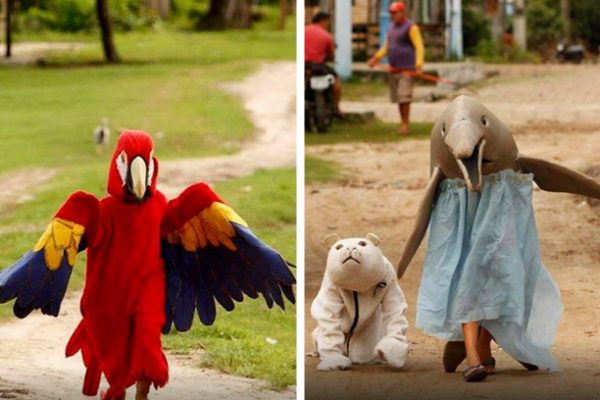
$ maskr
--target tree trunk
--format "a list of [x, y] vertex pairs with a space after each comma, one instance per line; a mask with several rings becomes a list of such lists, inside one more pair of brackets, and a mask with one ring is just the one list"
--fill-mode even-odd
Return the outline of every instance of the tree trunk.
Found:
[[209, 11], [203, 20], [200, 27], [212, 29], [247, 29], [252, 27], [252, 10], [253, 0], [211, 0]]
[[5, 38], [6, 40], [5, 57], [9, 59], [12, 55], [12, 25], [11, 27], [12, 19], [12, 15], [14, 8], [14, 0], [7, 0], [5, 3], [6, 7], [5, 14], [6, 19], [5, 22]]
[[284, 30], [285, 28], [285, 24], [288, 13], [288, 0], [281, 0], [279, 1], [280, 7], [280, 11], [279, 22], [278, 26], [279, 30]]
[[169, 17], [171, 13], [171, 0], [145, 0], [145, 4], [147, 8], [152, 10], [157, 13], [160, 17], [164, 19]]
[[108, 0], [96, 0], [96, 6], [97, 16], [101, 32], [101, 37], [105, 61], [112, 63], [120, 63], [120, 58], [115, 47], [114, 42], [112, 24], [109, 13], [108, 4]]

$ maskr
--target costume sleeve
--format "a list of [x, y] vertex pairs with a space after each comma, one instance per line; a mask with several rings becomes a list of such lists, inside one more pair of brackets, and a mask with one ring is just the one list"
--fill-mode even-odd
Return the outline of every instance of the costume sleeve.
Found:
[[397, 282], [393, 281], [388, 291], [384, 297], [382, 303], [382, 311], [384, 331], [385, 337], [392, 338], [406, 343], [405, 333], [408, 328], [408, 322], [405, 316], [407, 305], [405, 298]]
[[415, 66], [418, 68], [422, 67], [424, 63], [424, 55], [425, 51], [421, 34], [420, 35], [420, 30], [415, 23], [411, 28], [409, 32], [409, 36], [415, 48], [416, 55], [415, 60], [416, 58]]
[[382, 311], [384, 335], [375, 348], [375, 355], [383, 355], [384, 359], [393, 367], [400, 368], [404, 366], [408, 355], [409, 347], [405, 334], [408, 327], [408, 322], [405, 316], [405, 312], [407, 304], [403, 294], [395, 278], [391, 283], [390, 287], [382, 300]]
[[388, 44], [387, 39], [386, 39], [383, 45], [374, 55], [375, 58], [379, 60], [385, 57], [387, 54], [388, 48], [387, 50]]
[[[344, 353], [344, 347], [345, 337], [342, 328], [342, 312], [344, 308], [344, 303], [339, 293], [332, 287], [322, 288], [311, 307], [311, 315], [317, 321], [319, 334], [315, 337], [317, 344], [317, 349], [321, 359], [321, 363], [318, 369], [337, 369], [345, 366], [346, 368], [351, 365], [351, 361]], [[321, 368], [325, 365], [329, 365], [329, 368]]]

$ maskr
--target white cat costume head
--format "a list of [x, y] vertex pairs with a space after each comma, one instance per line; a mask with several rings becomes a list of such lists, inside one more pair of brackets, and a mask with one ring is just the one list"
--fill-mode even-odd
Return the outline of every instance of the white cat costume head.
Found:
[[384, 257], [379, 247], [380, 239], [372, 233], [368, 233], [365, 238], [350, 238], [342, 239], [336, 234], [328, 235], [325, 239], [326, 243], [331, 246], [328, 255], [326, 269], [326, 273], [333, 284], [345, 289], [359, 292], [363, 292], [372, 288], [384, 280], [387, 270]]

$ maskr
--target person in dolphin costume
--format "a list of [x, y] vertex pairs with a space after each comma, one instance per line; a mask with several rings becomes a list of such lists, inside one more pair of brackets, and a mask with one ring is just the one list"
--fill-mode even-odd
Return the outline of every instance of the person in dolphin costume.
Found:
[[600, 184], [584, 174], [550, 162], [520, 154], [510, 130], [491, 112], [476, 99], [462, 95], [454, 99], [434, 125], [431, 135], [431, 178], [419, 207], [414, 228], [405, 246], [398, 268], [398, 276], [402, 277], [429, 227], [428, 248], [418, 298], [416, 325], [427, 333], [447, 341], [443, 361], [446, 371], [453, 372], [466, 357], [468, 366], [463, 374], [466, 382], [482, 381], [495, 370], [495, 361], [491, 354], [491, 339], [495, 340], [504, 350], [528, 369], [559, 370], [550, 350], [563, 308], [558, 287], [542, 264], [531, 198], [534, 181], [544, 191], [575, 193], [600, 199]]

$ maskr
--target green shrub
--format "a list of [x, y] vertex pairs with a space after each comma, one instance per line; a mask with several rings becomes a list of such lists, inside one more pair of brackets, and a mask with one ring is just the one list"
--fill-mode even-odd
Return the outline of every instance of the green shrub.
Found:
[[530, 0], [527, 4], [527, 37], [528, 47], [533, 50], [542, 50], [549, 45], [555, 43], [560, 40], [563, 34], [563, 26], [560, 13], [560, 7], [554, 2], [550, 2], [547, 0]]
[[572, 32], [574, 38], [579, 38], [583, 39], [591, 46], [591, 50], [595, 51], [600, 45], [600, 8], [597, 0], [578, 0], [571, 2]]
[[65, 32], [76, 32], [91, 29], [95, 22], [95, 6], [94, 0], [48, 0], [37, 6], [33, 5], [24, 9], [24, 13], [18, 14], [17, 26], [21, 28], [35, 31], [48, 30], [53, 30]]
[[491, 34], [488, 21], [484, 17], [484, 16], [475, 12], [470, 8], [465, 6], [462, 10], [463, 41], [463, 47], [465, 55], [473, 55], [477, 54], [477, 49], [480, 42], [485, 41], [490, 41], [491, 37]]

